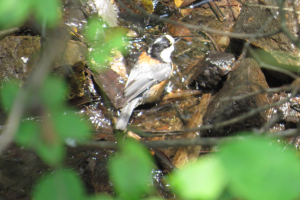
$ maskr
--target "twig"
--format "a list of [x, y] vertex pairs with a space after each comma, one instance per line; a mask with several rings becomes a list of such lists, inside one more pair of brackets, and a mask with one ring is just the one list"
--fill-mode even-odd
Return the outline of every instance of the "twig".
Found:
[[215, 41], [212, 36], [211, 36], [207, 33], [203, 31], [200, 31], [207, 36], [211, 41], [215, 47], [217, 51], [220, 51], [220, 49], [216, 42]]
[[[280, 6], [272, 6], [268, 5], [254, 4], [248, 4], [238, 0], [239, 2], [245, 6], [252, 7], [256, 7], [270, 9], [280, 10]], [[299, 11], [295, 11], [294, 8], [289, 8], [283, 7], [282, 10], [290, 12], [295, 12], [296, 14], [300, 14], [300, 12]]]
[[225, 98], [221, 98], [220, 101], [241, 100], [245, 98], [253, 96], [258, 94], [265, 93], [271, 93], [283, 91], [288, 91], [296, 88], [299, 89], [300, 89], [300, 86], [281, 86], [283, 87], [275, 88], [263, 88], [257, 91], [253, 92], [243, 95], [229, 97]]
[[[274, 16], [275, 14], [269, 17], [269, 18], [264, 24], [256, 33], [263, 33], [263, 32], [270, 24], [274, 19]], [[242, 52], [243, 55], [246, 55], [246, 51], [251, 43], [257, 38], [250, 38], [244, 45]]]
[[6, 36], [7, 36], [19, 31], [20, 29], [17, 27], [13, 27], [15, 28], [12, 28], [0, 31], [0, 40]]
[[[273, 35], [275, 35], [283, 31], [280, 29], [266, 33], [252, 34], [238, 33], [234, 33], [226, 31], [221, 31], [209, 28], [205, 26], [201, 25], [194, 25], [180, 22], [164, 18], [160, 18], [160, 16], [154, 14], [150, 14], [146, 12], [146, 11], [135, 4], [128, 0], [126, 0], [129, 4], [143, 14], [143, 15], [157, 20], [175, 25], [181, 26], [192, 29], [203, 31], [215, 34], [229, 36], [233, 38], [258, 38], [269, 37]], [[133, 11], [128, 8], [123, 4], [121, 0], [117, 0], [117, 1], [123, 8], [129, 12], [133, 13]]]
[[[0, 153], [11, 143], [18, 128], [23, 114], [26, 108], [26, 102], [31, 95], [39, 91], [42, 84], [49, 70], [52, 65], [52, 61], [56, 58], [61, 55], [63, 51], [68, 40], [66, 40], [68, 33], [63, 30], [57, 30], [56, 33], [58, 35], [53, 35], [50, 39], [49, 45], [44, 50], [41, 55], [40, 59], [31, 75], [28, 79], [28, 81], [25, 87], [21, 89], [16, 98], [11, 111], [9, 115], [5, 126], [0, 137]], [[59, 37], [56, 36], [59, 35]]]
[[231, 125], [238, 122], [246, 119], [253, 116], [262, 111], [266, 110], [270, 108], [279, 106], [284, 103], [289, 101], [291, 98], [295, 97], [296, 93], [297, 93], [297, 89], [294, 88], [294, 89], [291, 96], [277, 102], [270, 104], [265, 105], [255, 109], [251, 110], [248, 112], [237, 117], [224, 121], [212, 124], [207, 125], [203, 125], [200, 127], [188, 129], [177, 130], [153, 131], [145, 131], [143, 132], [160, 133], [177, 133], [184, 132], [201, 131], [211, 129], [218, 129], [226, 126]]
[[257, 61], [260, 67], [276, 71], [283, 73], [295, 79], [299, 78], [298, 77], [298, 76], [291, 72], [287, 70], [277, 67], [269, 65], [263, 62], [260, 58], [251, 47], [249, 47], [249, 51], [253, 56], [256, 61]]
[[[142, 144], [149, 148], [157, 148], [178, 147], [190, 146], [205, 145], [216, 145], [222, 143], [231, 141], [244, 140], [248, 138], [250, 136], [239, 136], [233, 137], [223, 137], [203, 138], [199, 137], [191, 139], [181, 139], [169, 140], [165, 140], [142, 142], [140, 143]], [[114, 142], [92, 141], [87, 141], [85, 142], [78, 142], [77, 145], [80, 146], [86, 146], [95, 148], [106, 149], [118, 149], [118, 145]], [[266, 133], [266, 136], [272, 138], [285, 137], [289, 137], [298, 135], [298, 130], [296, 129], [291, 129], [279, 132]]]

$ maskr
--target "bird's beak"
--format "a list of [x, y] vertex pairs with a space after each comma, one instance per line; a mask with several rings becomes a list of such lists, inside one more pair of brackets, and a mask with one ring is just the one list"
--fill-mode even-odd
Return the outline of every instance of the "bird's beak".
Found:
[[182, 37], [175, 37], [175, 41], [174, 44], [178, 42], [181, 38]]

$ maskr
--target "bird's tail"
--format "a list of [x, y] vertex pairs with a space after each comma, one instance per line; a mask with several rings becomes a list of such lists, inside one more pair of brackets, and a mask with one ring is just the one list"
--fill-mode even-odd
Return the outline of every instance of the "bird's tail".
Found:
[[123, 130], [126, 128], [131, 115], [134, 109], [137, 105], [140, 99], [139, 98], [135, 98], [137, 99], [134, 99], [130, 102], [126, 104], [127, 105], [123, 107], [120, 115], [118, 119], [117, 120], [116, 125], [116, 129]]

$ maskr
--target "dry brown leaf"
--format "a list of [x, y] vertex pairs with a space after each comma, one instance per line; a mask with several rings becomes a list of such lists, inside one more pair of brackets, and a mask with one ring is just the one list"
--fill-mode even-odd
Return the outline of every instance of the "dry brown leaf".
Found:
[[174, 0], [175, 6], [178, 8], [181, 6], [184, 1], [185, 0]]
[[[179, 36], [190, 36], [191, 34], [190, 30], [188, 28], [181, 26], [174, 25], [170, 25], [169, 31], [172, 35]], [[184, 39], [189, 42], [192, 42], [192, 38], [190, 37], [181, 37]]]
[[[189, 146], [187, 147], [183, 147], [179, 148], [175, 155], [173, 163], [177, 168], [182, 169], [184, 165], [191, 162], [195, 162], [197, 159], [199, 155], [201, 148], [201, 146]], [[188, 128], [192, 128], [199, 127], [203, 123], [202, 119], [206, 111], [208, 105], [210, 101], [211, 95], [210, 93], [206, 94], [203, 94], [201, 100], [200, 104], [198, 106], [196, 111], [192, 117], [187, 127]], [[198, 132], [189, 132], [184, 134], [182, 138], [192, 138], [199, 137], [197, 133]]]
[[182, 4], [179, 6], [184, 7], [196, 1], [197, 0], [184, 0]]
[[193, 10], [192, 8], [188, 8], [186, 9], [182, 9], [180, 10], [181, 14], [185, 17], [189, 15], [190, 15]]

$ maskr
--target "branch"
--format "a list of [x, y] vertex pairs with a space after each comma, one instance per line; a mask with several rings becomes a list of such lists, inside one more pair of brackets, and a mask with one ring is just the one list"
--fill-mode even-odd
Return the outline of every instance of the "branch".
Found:
[[[140, 7], [128, 0], [124, 0], [128, 3], [134, 8], [140, 12], [145, 16], [151, 18], [156, 19], [156, 20], [168, 23], [175, 25], [181, 26], [192, 29], [203, 31], [210, 33], [229, 36], [233, 38], [260, 38], [267, 37], [278, 34], [278, 33], [282, 32], [281, 29], [276, 30], [271, 32], [265, 33], [254, 34], [236, 33], [229, 32], [225, 31], [221, 31], [209, 28], [205, 26], [201, 25], [198, 26], [196, 25], [189, 24], [176, 21], [164, 18], [160, 18], [160, 16], [154, 14], [150, 14]], [[121, 0], [117, 0], [118, 3], [126, 10], [131, 13], [133, 13], [133, 11], [132, 11], [123, 4]]]
[[[146, 142], [142, 142], [140, 143], [149, 148], [157, 148], [178, 147], [194, 146], [201, 145], [215, 145], [227, 142], [239, 140], [244, 140], [253, 135], [249, 136], [223, 137], [203, 138], [199, 137], [191, 139], [184, 139], [166, 140], [152, 141]], [[107, 149], [113, 149], [115, 150], [119, 148], [118, 144], [114, 142], [94, 141], [87, 141], [85, 142], [77, 142], [75, 143], [79, 146], [85, 146], [94, 148]], [[286, 137], [295, 136], [299, 134], [297, 129], [284, 130], [286, 131], [267, 133], [265, 134], [266, 136], [271, 138]]]

